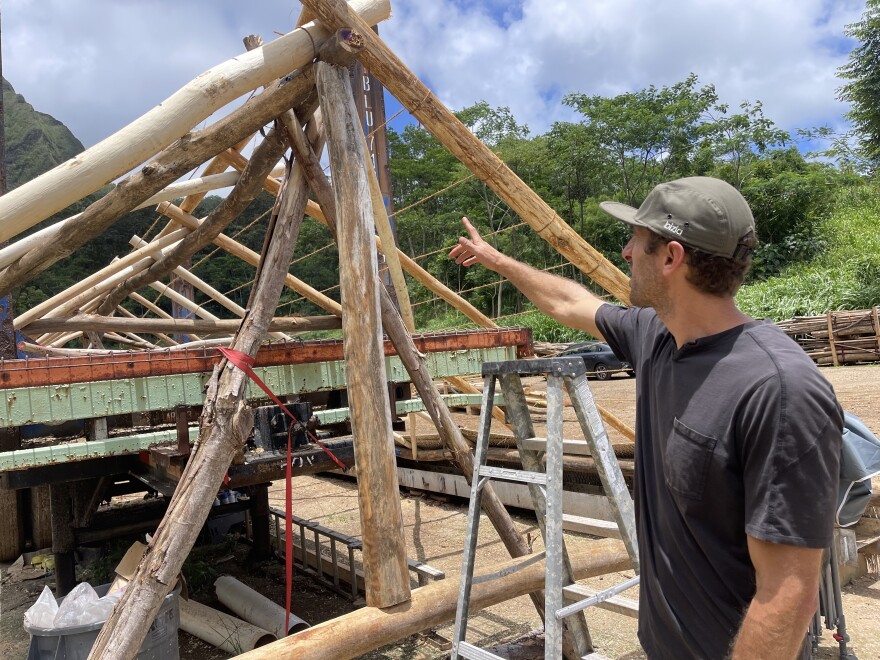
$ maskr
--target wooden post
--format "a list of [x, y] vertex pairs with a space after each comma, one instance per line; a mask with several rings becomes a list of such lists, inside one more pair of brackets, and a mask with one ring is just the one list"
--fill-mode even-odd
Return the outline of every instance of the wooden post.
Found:
[[[167, 511], [132, 580], [98, 637], [89, 656], [91, 660], [134, 657], [165, 597], [170, 590], [211, 508], [218, 489], [233, 457], [243, 446], [253, 425], [252, 415], [243, 395], [249, 380], [244, 372], [223, 360], [215, 369], [209, 383], [197, 442]], [[279, 216], [249, 310], [233, 343], [233, 348], [253, 357], [262, 342], [279, 299], [285, 273], [292, 256], [308, 191], [297, 166], [290, 171], [287, 193], [282, 201]]]
[[[440, 395], [426, 366], [424, 358], [419, 352], [387, 292], [381, 288], [380, 297], [383, 328], [388, 335], [419, 394], [444, 443], [451, 453], [454, 461], [469, 483], [473, 472], [473, 454]], [[311, 187], [326, 215], [324, 220], [335, 239], [339, 242], [336, 203], [329, 183], [313, 151], [309, 149], [301, 134], [293, 129], [288, 117], [284, 115], [281, 119], [288, 128], [297, 162], [301, 164]], [[481, 504], [511, 556], [518, 557], [530, 554], [530, 549], [515, 527], [511, 518], [490, 484], [486, 484]], [[538, 612], [543, 616], [543, 596], [533, 594], [532, 598]]]
[[316, 66], [316, 82], [327, 134], [337, 212], [339, 221], [340, 289], [343, 305], [343, 340], [356, 462], [367, 605], [377, 607], [388, 607], [408, 600], [410, 596], [409, 578], [386, 383], [386, 376], [381, 334], [377, 261], [373, 237], [375, 233], [364, 155], [346, 70], [320, 61]]
[[834, 334], [833, 314], [830, 310], [826, 313], [828, 333], [828, 339], [834, 366], [840, 366]]
[[252, 501], [251, 508], [251, 518], [252, 524], [253, 546], [249, 556], [251, 560], [258, 562], [268, 559], [272, 556], [270, 529], [270, 510], [268, 484], [263, 483], [253, 486], [251, 494]]
[[73, 522], [72, 497], [71, 489], [68, 483], [50, 484], [51, 515], [52, 519], [52, 549], [55, 563], [56, 581], [56, 587], [55, 596], [59, 598], [65, 596], [76, 585], [75, 570], [75, 540], [72, 526]]
[[330, 29], [350, 27], [362, 32], [366, 46], [359, 57], [365, 66], [442, 144], [500, 197], [545, 240], [577, 267], [621, 301], [629, 303], [629, 279], [570, 227], [496, 155], [470, 132], [427, 88], [348, 5], [344, 0], [304, 0], [302, 4], [315, 14]]

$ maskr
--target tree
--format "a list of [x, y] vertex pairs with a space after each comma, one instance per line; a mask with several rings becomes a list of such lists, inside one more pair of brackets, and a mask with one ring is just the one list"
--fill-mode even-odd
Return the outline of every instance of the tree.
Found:
[[716, 175], [726, 180], [740, 190], [752, 173], [753, 167], [771, 148], [784, 146], [790, 139], [788, 132], [776, 127], [774, 122], [764, 116], [762, 103], [758, 101], [754, 103], [743, 101], [740, 106], [741, 113], [727, 115], [728, 107], [725, 103], [717, 105], [709, 115], [712, 122], [706, 124], [708, 141], [706, 146], [712, 153], [713, 158], [718, 162]]
[[670, 87], [657, 88], [653, 85], [641, 91], [622, 94], [612, 98], [575, 93], [564, 96], [563, 102], [586, 116], [582, 124], [588, 132], [590, 140], [597, 146], [605, 161], [613, 166], [615, 191], [628, 204], [637, 207], [651, 188], [661, 181], [691, 174], [705, 114], [718, 100], [713, 84], [697, 89], [697, 75], [691, 74], [688, 78]]
[[838, 88], [838, 98], [852, 105], [846, 116], [856, 128], [861, 149], [869, 162], [871, 171], [875, 171], [880, 163], [880, 65], [880, 0], [867, 0], [865, 10], [860, 21], [846, 26], [845, 34], [859, 42], [858, 46], [851, 51], [847, 64], [838, 69], [838, 77], [850, 81]]

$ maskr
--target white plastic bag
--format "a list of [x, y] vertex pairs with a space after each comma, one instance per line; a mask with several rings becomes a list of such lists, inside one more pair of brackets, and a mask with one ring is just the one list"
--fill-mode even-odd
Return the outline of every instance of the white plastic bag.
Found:
[[84, 582], [77, 585], [63, 600], [55, 617], [54, 628], [63, 628], [88, 624], [90, 619], [89, 609], [95, 605], [99, 599], [96, 592], [89, 584]]
[[25, 613], [25, 622], [30, 626], [50, 629], [54, 627], [54, 620], [59, 608], [51, 590], [48, 586], [44, 586], [44, 588], [37, 600]]

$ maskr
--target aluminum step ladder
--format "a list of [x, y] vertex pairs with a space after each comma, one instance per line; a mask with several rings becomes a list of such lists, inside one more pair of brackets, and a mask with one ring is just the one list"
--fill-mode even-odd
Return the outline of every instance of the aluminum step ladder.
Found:
[[[545, 543], [545, 659], [560, 660], [563, 648], [563, 622], [565, 618], [573, 648], [579, 657], [591, 657], [592, 643], [583, 610], [590, 606], [610, 599], [638, 582], [639, 563], [633, 503], [586, 379], [585, 363], [580, 356], [484, 363], [482, 370], [484, 384], [479, 432], [477, 439], [459, 594], [453, 637], [452, 659], [490, 660], [499, 657], [465, 641], [480, 517], [482, 489], [490, 480], [497, 479], [527, 484], [533, 500], [535, 513]], [[563, 534], [563, 457], [566, 451], [579, 454], [589, 453], [593, 458], [619, 530], [637, 575], [632, 580], [563, 608], [564, 591], [577, 594]], [[500, 382], [508, 417], [512, 427], [522, 464], [523, 470], [494, 467], [486, 464], [496, 382]], [[520, 377], [539, 375], [547, 377], [547, 438], [536, 438]], [[563, 385], [567, 390], [586, 440], [563, 440]]]

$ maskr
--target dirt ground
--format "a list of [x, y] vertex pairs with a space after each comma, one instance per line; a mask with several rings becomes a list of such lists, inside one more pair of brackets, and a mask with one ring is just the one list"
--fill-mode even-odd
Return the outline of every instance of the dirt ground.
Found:
[[[409, 556], [446, 571], [451, 579], [457, 579], [466, 525], [466, 501], [454, 498], [442, 502], [431, 496], [403, 491], [401, 501]], [[356, 537], [360, 530], [356, 483], [344, 478], [321, 476], [295, 479], [293, 508], [294, 514]], [[880, 659], [880, 626], [876, 625], [880, 606], [880, 574], [868, 574], [844, 589], [843, 601], [854, 652], [862, 659]], [[470, 618], [468, 640], [487, 648], [529, 633], [541, 625], [528, 597], [521, 597], [486, 609]], [[857, 413], [874, 432], [880, 434], [880, 365], [822, 369], [832, 383], [845, 409]], [[5, 573], [0, 585], [0, 658], [25, 658], [28, 640], [21, 627], [21, 617], [50, 577], [12, 584]], [[231, 573], [280, 603], [283, 597], [283, 568], [278, 561], [246, 566], [247, 545], [240, 543], [203, 559], [222, 573]], [[628, 659], [645, 658], [637, 642], [635, 620], [591, 607], [587, 617], [597, 652], [609, 658]], [[301, 575], [294, 581], [293, 612], [313, 624], [353, 611], [351, 603]], [[617, 377], [605, 382], [590, 381], [596, 400], [630, 425], [634, 422], [635, 380]], [[448, 651], [442, 651], [425, 636], [417, 635], [362, 656], [369, 659], [430, 660], [448, 657]], [[509, 558], [490, 523], [484, 518], [480, 530], [477, 570]], [[204, 660], [228, 657], [185, 633], [180, 633], [181, 658]], [[540, 550], [541, 538], [534, 520], [527, 512], [514, 512], [514, 520], [519, 530], [533, 540], [535, 549]], [[585, 582], [598, 589], [622, 581], [633, 573], [625, 572], [596, 578]], [[519, 659], [544, 657], [539, 644], [518, 645], [516, 654], [504, 654]], [[818, 658], [838, 658], [837, 645], [826, 630]], [[272, 507], [283, 509], [283, 483], [277, 482], [270, 493]], [[435, 629], [441, 637], [451, 638], [452, 623]], [[570, 535], [571, 543], [591, 543], [590, 536]], [[624, 595], [635, 599], [635, 589]], [[477, 417], [470, 416], [475, 428]]]

